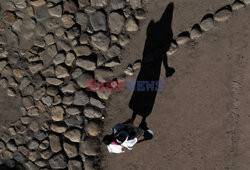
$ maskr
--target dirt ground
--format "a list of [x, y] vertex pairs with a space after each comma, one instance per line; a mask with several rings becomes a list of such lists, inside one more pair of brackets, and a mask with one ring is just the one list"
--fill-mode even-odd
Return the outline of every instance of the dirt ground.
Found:
[[[234, 13], [230, 20], [224, 23], [217, 24], [213, 29], [208, 32], [203, 34], [201, 38], [195, 42], [191, 42], [184, 46], [180, 47], [179, 51], [169, 58], [169, 65], [175, 68], [176, 72], [171, 78], [165, 78], [165, 71], [162, 67], [161, 78], [164, 84], [162, 92], [158, 92], [153, 111], [147, 119], [148, 127], [154, 131], [155, 135], [154, 139], [148, 142], [136, 145], [132, 150], [119, 155], [107, 153], [107, 150], [103, 144], [104, 159], [102, 163], [103, 169], [112, 170], [149, 170], [153, 169], [160, 170], [223, 170], [245, 170], [249, 169], [250, 164], [249, 160], [250, 156], [250, 151], [248, 142], [250, 138], [250, 116], [248, 112], [250, 105], [249, 91], [250, 75], [249, 77], [250, 67], [248, 64], [250, 51], [250, 23], [249, 21], [250, 11], [248, 7]], [[205, 14], [212, 13], [227, 4], [232, 3], [232, 1], [219, 1], [213, 0], [207, 1], [203, 0], [199, 1], [195, 0], [184, 2], [180, 0], [173, 1], [175, 7], [174, 12], [172, 28], [175, 35], [183, 31], [190, 29], [192, 25], [200, 21]], [[124, 66], [140, 58], [143, 50], [145, 38], [145, 32], [150, 19], [159, 19], [166, 6], [171, 1], [156, 0], [148, 3], [148, 20], [142, 25], [139, 33], [133, 36], [130, 44], [123, 57], [123, 62]], [[130, 118], [132, 112], [129, 108], [128, 105], [132, 92], [124, 91], [119, 93], [113, 94], [108, 104], [106, 117], [104, 135], [111, 132], [110, 128], [118, 122], [122, 122]], [[136, 79], [137, 73], [133, 76], [128, 78]], [[136, 124], [140, 121], [138, 117]]]

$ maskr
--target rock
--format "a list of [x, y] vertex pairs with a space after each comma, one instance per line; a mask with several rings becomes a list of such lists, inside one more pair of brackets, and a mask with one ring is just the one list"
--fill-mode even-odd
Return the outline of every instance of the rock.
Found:
[[78, 2], [79, 6], [83, 8], [84, 7], [88, 5], [89, 4], [89, 0], [78, 0]]
[[4, 22], [10, 25], [11, 25], [16, 21], [16, 17], [15, 14], [11, 13], [13, 12], [8, 11], [4, 11], [2, 15], [2, 18]]
[[107, 61], [104, 65], [106, 67], [113, 67], [117, 66], [121, 64], [119, 58], [117, 57], [115, 57]]
[[64, 133], [64, 136], [72, 142], [74, 142], [79, 143], [81, 139], [81, 131], [78, 129], [72, 129], [68, 130], [68, 131]]
[[86, 105], [89, 101], [89, 97], [87, 96], [86, 92], [82, 91], [77, 91], [75, 94], [74, 100], [73, 104], [78, 106], [82, 106]]
[[26, 0], [15, 0], [13, 1], [16, 7], [22, 9], [26, 8], [27, 6], [26, 2], [24, 1]]
[[105, 82], [113, 80], [114, 76], [113, 72], [112, 70], [108, 68], [103, 67], [101, 68], [97, 68], [95, 71], [95, 79], [102, 82]]
[[107, 51], [110, 43], [110, 38], [105, 35], [104, 33], [100, 32], [91, 36], [91, 41], [94, 47], [103, 51]]
[[65, 60], [65, 54], [63, 53], [58, 53], [54, 58], [53, 63], [56, 65], [63, 63]]
[[36, 132], [34, 137], [40, 141], [41, 141], [47, 138], [48, 137], [48, 133], [45, 131], [40, 131], [42, 130]]
[[[44, 167], [48, 166], [48, 163], [46, 161], [42, 160], [37, 160], [35, 163], [36, 165], [40, 167]], [[44, 168], [43, 170], [45, 170]]]
[[56, 96], [58, 93], [58, 88], [54, 86], [51, 86], [47, 87], [47, 94], [51, 96]]
[[[57, 48], [55, 44], [50, 46], [45, 50], [47, 50], [47, 54], [52, 58], [53, 57], [57, 54]], [[60, 54], [60, 53], [59, 52], [59, 54]]]
[[19, 32], [21, 31], [21, 27], [23, 23], [22, 19], [18, 19], [13, 23], [12, 27], [14, 31]]
[[68, 163], [68, 169], [71, 170], [82, 170], [83, 169], [82, 166], [82, 162], [81, 162], [77, 160], [69, 160]]
[[7, 91], [7, 95], [11, 97], [15, 97], [16, 95], [16, 91], [12, 88], [8, 88]]
[[47, 45], [53, 45], [55, 43], [54, 36], [52, 33], [47, 34], [44, 38], [44, 39]]
[[81, 34], [79, 40], [81, 45], [82, 44], [88, 44], [89, 40], [89, 38], [88, 34], [82, 33], [84, 34]]
[[6, 145], [6, 146], [9, 150], [13, 152], [17, 151], [17, 147], [15, 143], [13, 142], [15, 141], [9, 141]]
[[91, 6], [98, 7], [103, 7], [107, 5], [107, 0], [90, 0], [91, 4]]
[[110, 2], [112, 9], [114, 9], [115, 10], [124, 8], [125, 4], [125, 1], [123, 0], [111, 0]]
[[43, 150], [47, 149], [49, 146], [50, 145], [48, 140], [46, 140], [42, 141], [42, 142], [39, 146], [40, 149]]
[[94, 158], [87, 157], [84, 162], [84, 169], [87, 170], [95, 170], [94, 162]]
[[32, 141], [28, 143], [28, 148], [31, 150], [36, 150], [38, 148], [39, 144], [36, 140], [32, 140]]
[[129, 65], [129, 67], [128, 65], [124, 71], [125, 74], [129, 76], [132, 76], [134, 74], [134, 70], [133, 70], [132, 66]]
[[73, 104], [74, 98], [72, 95], [70, 96], [64, 96], [62, 102], [63, 104], [68, 106]]
[[6, 31], [6, 34], [8, 34], [7, 40], [7, 44], [13, 47], [14, 47], [18, 48], [19, 46], [19, 38], [16, 33], [15, 33], [11, 31]]
[[71, 47], [70, 43], [67, 42], [62, 40], [58, 40], [60, 41], [57, 41], [57, 45], [58, 49], [61, 49], [67, 52], [71, 49]]
[[116, 12], [111, 12], [113, 13], [109, 14], [109, 24], [110, 32], [114, 34], [119, 34], [121, 31], [125, 23], [125, 20], [123, 16]]
[[35, 164], [30, 161], [26, 162], [28, 163], [24, 163], [24, 168], [25, 166], [26, 170], [30, 170], [39, 169]]
[[172, 42], [170, 45], [170, 47], [168, 51], [167, 50], [167, 55], [170, 56], [174, 54], [178, 49], [178, 45]]
[[36, 27], [36, 32], [38, 35], [42, 37], [46, 35], [47, 31], [44, 25], [40, 23], [38, 23]]
[[116, 46], [118, 45], [114, 45], [108, 50], [107, 55], [109, 58], [112, 58], [120, 55], [121, 51], [120, 47]]
[[96, 68], [96, 62], [94, 61], [90, 58], [78, 58], [76, 61], [76, 66], [78, 66], [86, 70], [90, 71], [94, 71]]
[[231, 16], [232, 14], [231, 10], [227, 9], [229, 8], [224, 8], [222, 9], [221, 9], [215, 13], [214, 18], [215, 21], [220, 22], [224, 22], [228, 20]]
[[30, 109], [30, 108], [34, 107], [34, 102], [32, 98], [33, 97], [24, 97], [23, 99], [22, 97], [22, 102], [24, 106], [26, 109]]
[[[7, 42], [7, 40], [6, 35], [0, 35], [0, 43], [1, 45], [5, 45]], [[15, 21], [15, 23], [16, 23], [16, 22]], [[13, 29], [14, 29], [14, 28], [13, 27]]]
[[74, 50], [77, 56], [88, 56], [92, 53], [89, 47], [84, 45], [81, 45], [74, 47]]
[[190, 35], [191, 39], [196, 39], [200, 37], [201, 37], [202, 33], [200, 26], [197, 24], [195, 24], [191, 30]]
[[72, 74], [71, 74], [73, 78], [74, 79], [75, 79], [81, 75], [83, 73], [81, 68], [76, 68]]
[[52, 120], [56, 121], [60, 121], [63, 120], [64, 114], [64, 109], [60, 106], [56, 106], [51, 109], [51, 114]]
[[100, 134], [101, 132], [101, 128], [100, 121], [92, 120], [90, 121], [89, 121], [85, 128], [87, 132], [90, 136], [96, 136]]
[[46, 78], [46, 82], [49, 84], [56, 86], [58, 86], [62, 84], [64, 82], [62, 80], [55, 78]]
[[32, 121], [31, 122], [29, 126], [30, 129], [34, 132], [35, 132], [39, 131], [39, 127], [40, 129], [38, 122], [34, 120]]
[[42, 102], [48, 106], [51, 106], [53, 102], [53, 101], [52, 97], [48, 96], [44, 97], [42, 97]]
[[246, 5], [250, 4], [250, 0], [243, 0], [243, 1]]
[[80, 145], [79, 152], [82, 153], [83, 153], [89, 156], [94, 156], [98, 155], [98, 154], [100, 147], [100, 140], [99, 142], [98, 138], [94, 137], [88, 137], [84, 140], [86, 141], [81, 142]]
[[106, 25], [106, 17], [104, 13], [100, 11], [97, 11], [97, 12], [91, 15], [90, 16], [90, 20], [91, 26], [92, 26], [94, 31], [105, 31], [107, 30]]
[[57, 5], [53, 7], [48, 9], [49, 14], [54, 17], [58, 17], [58, 18], [62, 16], [62, 6], [61, 5]]
[[17, 151], [15, 153], [14, 151], [13, 157], [16, 161], [20, 163], [24, 163], [26, 160], [27, 162], [27, 160], [22, 153], [21, 153]]
[[133, 9], [141, 8], [142, 7], [142, 3], [141, 0], [130, 0], [130, 4]]
[[38, 158], [39, 160], [40, 156], [37, 151], [31, 151], [33, 152], [29, 152], [29, 157], [28, 155], [29, 160], [32, 160], [30, 161], [35, 162]]
[[72, 52], [68, 52], [70, 53], [67, 53], [65, 60], [65, 64], [68, 66], [72, 66], [73, 63], [75, 59], [75, 54]]
[[82, 128], [83, 126], [82, 127], [83, 121], [83, 120], [82, 116], [78, 115], [72, 115], [74, 116], [70, 116], [68, 117], [64, 120], [67, 125], [71, 127], [73, 127]]
[[68, 93], [73, 94], [75, 91], [75, 86], [76, 86], [74, 82], [72, 81], [70, 81], [67, 85], [62, 87], [61, 90], [63, 93]]
[[76, 107], [69, 107], [67, 108], [66, 109], [66, 113], [68, 113], [70, 115], [76, 115], [81, 113], [79, 109]]
[[31, 63], [33, 64], [29, 65], [29, 69], [32, 74], [34, 74], [42, 70], [43, 68], [43, 64], [40, 62], [36, 63]]
[[50, 158], [52, 158], [50, 157], [54, 154], [53, 153], [49, 148], [48, 150], [42, 151], [40, 154], [43, 159], [48, 160]]
[[19, 152], [23, 154], [23, 155], [27, 157], [29, 153], [29, 150], [24, 146], [19, 146], [18, 149]]
[[69, 1], [65, 1], [63, 5], [64, 11], [65, 11], [69, 13], [75, 13], [77, 11], [77, 7], [75, 3], [73, 2], [75, 1], [70, 0]]
[[88, 17], [85, 13], [79, 12], [77, 12], [76, 17], [76, 22], [81, 26], [81, 30], [84, 31], [87, 29], [88, 23]]
[[58, 66], [57, 66], [55, 70], [55, 74], [57, 78], [66, 78], [70, 76], [66, 68], [61, 65], [60, 65]]
[[82, 88], [86, 88], [90, 85], [88, 85], [88, 81], [89, 79], [93, 80], [94, 78], [93, 74], [89, 72], [84, 72], [83, 74], [76, 79], [77, 84]]
[[101, 118], [102, 117], [102, 113], [98, 110], [93, 107], [88, 106], [88, 108], [87, 106], [84, 110], [84, 115], [88, 118], [92, 119], [93, 118]]
[[184, 44], [188, 42], [189, 40], [190, 42], [190, 36], [188, 32], [184, 32], [182, 33], [181, 33], [177, 36], [176, 41], [179, 46]]
[[138, 60], [133, 64], [132, 68], [133, 70], [137, 70], [141, 68], [141, 60]]
[[64, 142], [63, 144], [64, 150], [69, 158], [72, 158], [77, 156], [78, 155], [78, 151], [76, 145], [73, 144], [68, 142]]
[[[67, 31], [66, 32], [67, 38], [74, 41], [73, 39], [77, 39], [75, 38], [79, 37], [81, 31], [79, 26], [74, 26]], [[78, 43], [76, 40], [77, 43], [75, 44], [71, 43], [72, 46], [74, 46], [78, 44]]]
[[38, 116], [39, 114], [39, 110], [36, 108], [32, 108], [28, 110], [28, 115], [31, 116]]
[[200, 24], [201, 29], [204, 31], [208, 31], [214, 27], [214, 21], [212, 16], [210, 15], [206, 15], [202, 20]]
[[30, 0], [29, 3], [30, 4], [33, 6], [34, 6], [38, 7], [46, 4], [46, 1], [44, 0]]
[[105, 106], [102, 101], [93, 97], [91, 97], [90, 100], [90, 104], [93, 106], [97, 107], [101, 109], [104, 109], [105, 107]]
[[49, 135], [49, 139], [50, 145], [51, 150], [56, 153], [62, 150], [60, 139], [60, 137], [54, 134], [50, 134], [52, 135]]
[[126, 23], [126, 30], [129, 32], [133, 32], [138, 31], [139, 28], [136, 22], [133, 18], [129, 18]]
[[67, 130], [67, 126], [63, 123], [55, 123], [51, 124], [51, 127], [50, 127], [52, 131], [56, 132], [57, 133], [63, 133]]
[[73, 15], [69, 14], [64, 14], [61, 18], [61, 20], [65, 28], [71, 28], [75, 23], [73, 19], [74, 18]]
[[232, 5], [232, 10], [235, 11], [245, 7], [245, 4], [243, 2], [239, 1], [235, 1]]
[[61, 153], [56, 155], [54, 155], [49, 161], [49, 165], [52, 167], [50, 168], [57, 169], [63, 169], [67, 168], [67, 161], [63, 154]]
[[146, 12], [142, 9], [137, 9], [135, 14], [135, 18], [139, 20], [143, 20], [146, 19]]
[[4, 60], [3, 60], [1, 61], [0, 62], [0, 70], [2, 71], [7, 64], [8, 63]]

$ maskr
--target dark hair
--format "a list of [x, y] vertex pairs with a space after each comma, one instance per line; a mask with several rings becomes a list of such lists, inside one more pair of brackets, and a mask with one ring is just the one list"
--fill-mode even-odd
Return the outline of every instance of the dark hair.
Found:
[[114, 135], [107, 135], [103, 137], [103, 143], [107, 145], [108, 145], [115, 140]]

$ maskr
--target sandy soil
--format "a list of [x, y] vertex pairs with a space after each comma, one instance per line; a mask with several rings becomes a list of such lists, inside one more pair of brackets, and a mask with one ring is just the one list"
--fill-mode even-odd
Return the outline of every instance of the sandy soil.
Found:
[[[171, 78], [165, 78], [165, 72], [163, 68], [161, 78], [164, 83], [163, 92], [158, 92], [153, 111], [147, 119], [148, 126], [155, 132], [155, 138], [151, 141], [136, 145], [133, 150], [120, 155], [107, 153], [105, 146], [102, 147], [104, 154], [103, 169], [111, 170], [115, 170], [119, 169], [123, 170], [149, 170], [153, 169], [162, 170], [208, 170], [235, 169], [247, 170], [250, 165], [249, 161], [250, 153], [248, 142], [250, 138], [249, 115], [248, 111], [250, 107], [248, 94], [250, 77], [249, 75], [250, 67], [248, 63], [250, 50], [250, 25], [249, 21], [250, 11], [248, 7], [233, 14], [232, 18], [228, 22], [217, 24], [215, 28], [205, 34], [196, 42], [191, 42], [184, 46], [173, 56], [169, 58], [169, 65], [176, 69], [176, 73]], [[213, 12], [232, 1], [195, 1], [184, 2], [176, 0], [174, 2], [175, 8], [172, 28], [175, 35], [182, 31], [186, 30], [201, 19], [205, 14]], [[127, 120], [131, 115], [132, 111], [129, 109], [128, 105], [132, 92], [124, 91], [119, 93], [114, 94], [108, 104], [104, 134], [110, 133], [110, 128], [115, 124]], [[124, 66], [139, 58], [142, 52], [145, 38], [145, 30], [149, 21], [148, 19], [141, 28], [141, 31], [133, 37], [131, 42], [124, 57]], [[168, 3], [168, 1], [154, 0], [156, 1], [148, 4], [149, 18], [158, 19]], [[136, 75], [129, 78], [136, 78]]]

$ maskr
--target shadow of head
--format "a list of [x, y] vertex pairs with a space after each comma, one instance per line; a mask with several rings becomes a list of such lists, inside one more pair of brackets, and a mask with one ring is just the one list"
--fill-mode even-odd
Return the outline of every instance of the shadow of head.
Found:
[[159, 21], [155, 22], [156, 21], [151, 20], [147, 28], [147, 38], [145, 43], [143, 55], [145, 55], [157, 49], [158, 48], [160, 48], [166, 52], [169, 49], [171, 41], [172, 41], [173, 34], [171, 26], [172, 22], [173, 15], [174, 5], [173, 3], [169, 3], [167, 7], [164, 12]]

